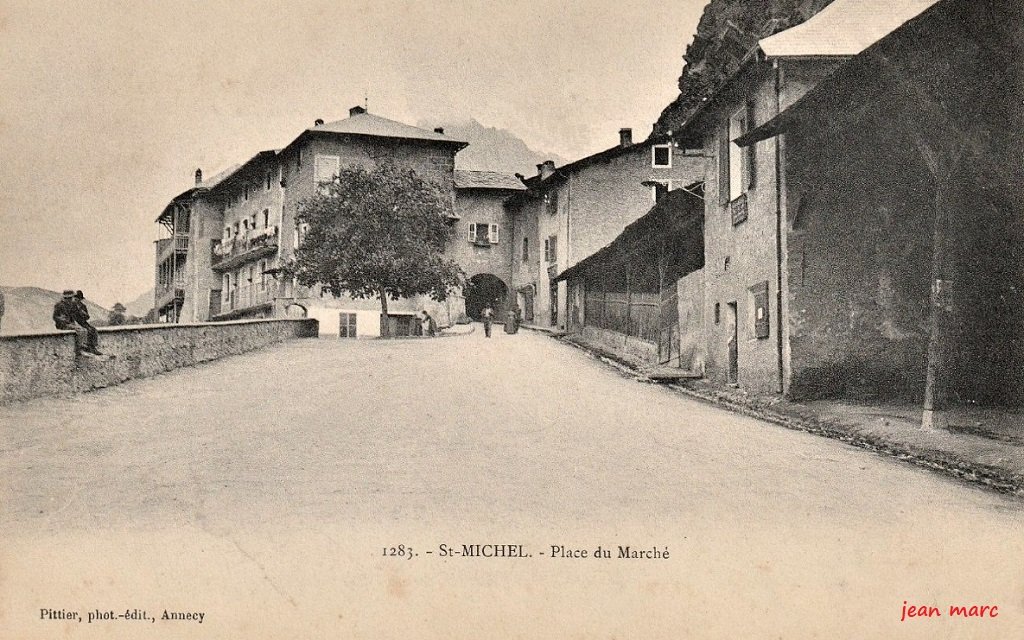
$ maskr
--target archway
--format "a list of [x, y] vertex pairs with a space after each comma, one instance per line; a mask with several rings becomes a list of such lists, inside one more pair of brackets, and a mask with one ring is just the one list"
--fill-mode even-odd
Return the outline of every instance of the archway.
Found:
[[502, 280], [493, 274], [485, 273], [472, 276], [467, 283], [464, 291], [467, 316], [475, 320], [479, 320], [483, 309], [490, 304], [494, 310], [496, 320], [501, 321], [507, 309], [508, 288]]
[[308, 312], [306, 308], [300, 304], [292, 303], [285, 308], [285, 315], [289, 318], [307, 318]]

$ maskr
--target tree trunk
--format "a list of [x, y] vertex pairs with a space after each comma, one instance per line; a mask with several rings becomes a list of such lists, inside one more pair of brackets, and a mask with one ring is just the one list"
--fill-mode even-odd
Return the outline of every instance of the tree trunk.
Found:
[[382, 289], [380, 292], [381, 310], [382, 310], [381, 317], [381, 325], [380, 329], [381, 337], [386, 338], [391, 338], [388, 310], [388, 300], [386, 291]]

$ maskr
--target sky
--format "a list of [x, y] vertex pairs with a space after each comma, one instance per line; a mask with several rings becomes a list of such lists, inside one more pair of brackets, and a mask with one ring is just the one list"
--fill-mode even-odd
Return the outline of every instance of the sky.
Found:
[[116, 1], [0, 0], [0, 285], [83, 289], [89, 298], [109, 308], [116, 301], [128, 302], [154, 285], [155, 218], [172, 198], [191, 186], [196, 167], [209, 176], [264, 149], [282, 147], [318, 118], [328, 121], [346, 118], [349, 108], [367, 100], [372, 113], [408, 123], [474, 118], [486, 126], [509, 129], [535, 150], [574, 160], [615, 145], [620, 127], [633, 127], [635, 140], [646, 137], [662, 109], [676, 97], [685, 46], [691, 41], [706, 0], [362, 0], [302, 1]]

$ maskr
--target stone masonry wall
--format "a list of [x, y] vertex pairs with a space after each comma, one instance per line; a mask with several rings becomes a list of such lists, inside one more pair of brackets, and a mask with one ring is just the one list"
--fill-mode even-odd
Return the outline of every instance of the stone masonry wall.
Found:
[[253, 350], [293, 338], [317, 337], [316, 320], [286, 320], [278, 320], [166, 325], [148, 325], [99, 329], [101, 350], [115, 358], [106, 361], [75, 354], [75, 333], [66, 330], [45, 334], [0, 336], [0, 404], [47, 396], [70, 394], [115, 385], [132, 379], [152, 376], [163, 372]]

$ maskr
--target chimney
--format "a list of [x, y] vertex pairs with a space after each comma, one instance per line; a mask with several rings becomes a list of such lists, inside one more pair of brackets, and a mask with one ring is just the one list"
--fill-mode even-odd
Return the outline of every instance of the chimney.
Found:
[[435, 133], [444, 135], [444, 128], [442, 127], [435, 127], [434, 130]]
[[538, 170], [538, 174], [541, 180], [544, 180], [554, 174], [555, 170], [555, 162], [551, 160], [547, 160], [542, 163], [537, 165]]
[[202, 170], [198, 167], [195, 172], [195, 185], [197, 186], [201, 185], [203, 177]]
[[354, 117], [354, 116], [367, 113], [367, 111], [364, 107], [360, 106], [355, 106], [349, 109], [349, 113], [350, 117]]
[[631, 146], [633, 144], [632, 139], [632, 128], [621, 128], [619, 131], [620, 142], [620, 146], [625, 147]]
[[324, 124], [324, 120], [319, 118], [314, 121], [314, 126], [317, 127], [321, 126]]

